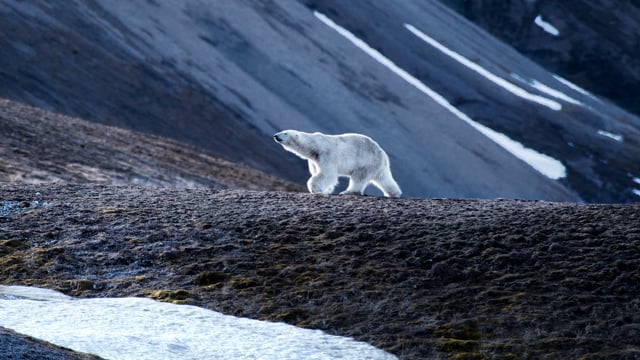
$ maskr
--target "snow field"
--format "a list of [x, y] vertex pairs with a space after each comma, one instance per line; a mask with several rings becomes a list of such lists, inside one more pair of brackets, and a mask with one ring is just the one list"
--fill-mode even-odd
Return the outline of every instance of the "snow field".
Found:
[[97, 355], [109, 359], [264, 359], [327, 359], [396, 359], [396, 357], [368, 344], [344, 337], [328, 335], [321, 331], [304, 329], [282, 323], [274, 323], [230, 316], [194, 306], [165, 303], [143, 298], [110, 298], [76, 299], [51, 290], [17, 286], [0, 286], [0, 325], [18, 332], [78, 351]]

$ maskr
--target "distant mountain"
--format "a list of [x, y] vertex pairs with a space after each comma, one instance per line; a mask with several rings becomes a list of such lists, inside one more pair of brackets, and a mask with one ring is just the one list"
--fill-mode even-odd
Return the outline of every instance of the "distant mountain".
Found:
[[500, 0], [485, 1], [441, 0], [447, 5], [492, 34], [509, 44], [522, 53], [548, 69], [636, 114], [640, 114], [640, 104], [637, 100], [640, 89], [640, 49], [637, 42], [640, 37], [640, 0], [621, 0], [613, 2], [608, 0], [570, 1], [515, 1], [507, 2]]
[[35, 184], [45, 184], [57, 182], [70, 183], [94, 183], [116, 185], [139, 185], [184, 188], [234, 189], [302, 191], [303, 187], [277, 178], [239, 164], [217, 158], [199, 149], [164, 138], [94, 123], [49, 112], [10, 101], [0, 99], [0, 129], [3, 139], [0, 143], [0, 183]]
[[[372, 136], [389, 153], [394, 174], [406, 196], [435, 197], [499, 197], [592, 202], [634, 202], [640, 174], [640, 122], [636, 116], [574, 89], [437, 1], [372, 2], [364, 1], [317, 1], [281, 2], [259, 1], [207, 2], [199, 0], [124, 2], [102, 0], [57, 2], [12, 0], [0, 3], [0, 49], [0, 95], [88, 119], [170, 137], [198, 146], [221, 156], [303, 184], [307, 176], [305, 162], [285, 152], [271, 140], [272, 133], [286, 128], [333, 133], [358, 132]], [[510, 90], [483, 75], [482, 70], [518, 89]], [[475, 70], [452, 57], [452, 52], [477, 65]], [[436, 41], [441, 48], [419, 37], [420, 32]], [[558, 171], [547, 174], [549, 164]]]

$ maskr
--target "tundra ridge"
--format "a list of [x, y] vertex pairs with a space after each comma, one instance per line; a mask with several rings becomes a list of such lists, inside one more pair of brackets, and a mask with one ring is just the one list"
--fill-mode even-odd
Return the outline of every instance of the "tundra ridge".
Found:
[[306, 193], [233, 190], [188, 189], [92, 184], [44, 184], [36, 185], [2, 185], [0, 194], [5, 210], [0, 216], [0, 259], [1, 283], [52, 288], [79, 297], [143, 296], [163, 301], [200, 306], [227, 314], [292, 324], [362, 340], [405, 359], [465, 357], [482, 358], [634, 358], [640, 317], [640, 227], [640, 204], [600, 205], [513, 200], [397, 199], [362, 196], [320, 196]]

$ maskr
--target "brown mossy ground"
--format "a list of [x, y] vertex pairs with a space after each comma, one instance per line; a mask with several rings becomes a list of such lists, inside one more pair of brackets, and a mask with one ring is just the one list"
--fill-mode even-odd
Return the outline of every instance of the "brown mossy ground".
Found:
[[0, 283], [52, 288], [79, 297], [142, 296], [175, 303], [196, 305], [234, 315], [288, 323], [363, 340], [406, 359], [442, 358], [483, 359], [638, 358], [640, 354], [640, 205], [587, 205], [505, 200], [396, 199], [350, 196], [316, 196], [302, 193], [195, 190], [79, 185], [10, 186], [0, 187]]
[[302, 191], [305, 187], [288, 182], [241, 164], [224, 160], [195, 147], [165, 138], [98, 124], [50, 112], [0, 98], [0, 133], [2, 137], [0, 144], [0, 182], [40, 184], [55, 182], [115, 184], [122, 185], [136, 184], [141, 185], [186, 188], [270, 190], [283, 191]]

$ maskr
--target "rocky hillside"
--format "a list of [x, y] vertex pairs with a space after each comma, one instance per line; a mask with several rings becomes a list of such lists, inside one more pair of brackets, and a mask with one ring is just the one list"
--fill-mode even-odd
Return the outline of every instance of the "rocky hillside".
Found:
[[[636, 114], [640, 114], [640, 106], [636, 96], [640, 91], [640, 49], [636, 40], [640, 37], [640, 27], [637, 20], [640, 16], [640, 2], [631, 0], [624, 0], [613, 2], [605, 0], [594, 0], [578, 2], [570, 1], [523, 1], [507, 2], [499, 0], [486, 1], [443, 0], [441, 1], [467, 18], [514, 47], [519, 51], [551, 71], [560, 75]], [[550, 24], [556, 31], [545, 31], [544, 23]]]
[[[567, 177], [560, 180], [587, 202], [628, 202], [637, 200], [638, 187], [634, 179], [639, 179], [636, 159], [640, 157], [640, 118], [602, 100], [551, 72], [542, 68], [528, 58], [460, 16], [439, 1], [408, 1], [399, 5], [395, 3], [374, 3], [362, 0], [346, 2], [335, 0], [322, 1], [304, 0], [313, 8], [330, 15], [333, 20], [361, 38], [392, 61], [448, 100], [456, 108], [482, 124], [503, 133], [529, 147], [560, 160], [567, 167]], [[486, 2], [472, 2], [482, 9]], [[488, 17], [501, 11], [487, 11]]]
[[0, 143], [0, 183], [44, 184], [53, 182], [76, 183], [97, 183], [117, 185], [134, 184], [154, 186], [189, 188], [236, 189], [303, 191], [303, 187], [274, 177], [239, 164], [223, 160], [194, 147], [163, 138], [98, 124], [45, 111], [0, 98], [0, 131], [4, 139]]
[[96, 185], [7, 185], [0, 187], [0, 283], [54, 288], [74, 296], [144, 296], [163, 301], [197, 305], [229, 314], [288, 323], [361, 339], [406, 359], [486, 358], [509, 359], [636, 359], [640, 324], [640, 205], [593, 205], [507, 200], [393, 199], [353, 196], [315, 196], [310, 194], [235, 190], [174, 189]]
[[[52, 2], [11, 0], [0, 2], [0, 48], [0, 96], [94, 121], [170, 137], [205, 149], [220, 156], [302, 184], [307, 169], [298, 158], [273, 145], [272, 133], [287, 128], [331, 133], [358, 132], [373, 136], [389, 154], [394, 173], [407, 196], [436, 197], [515, 198], [597, 202], [628, 202], [637, 200], [640, 150], [640, 120], [606, 101], [601, 101], [559, 79], [436, 0], [393, 2], [300, 0], [287, 2], [242, 1], [208, 2], [198, 0], [117, 2], [105, 0]], [[461, 114], [501, 134], [498, 139], [510, 138], [530, 150], [559, 161], [566, 171], [552, 179], [533, 169], [531, 162], [483, 135], [476, 126], [461, 118]], [[405, 80], [323, 21], [320, 13], [357, 37], [433, 91], [431, 95]], [[510, 91], [452, 57], [453, 51], [520, 90]], [[413, 26], [450, 51], [446, 52], [412, 33], [406, 25]], [[540, 100], [552, 108], [531, 100]]]
[[98, 360], [101, 358], [88, 354], [84, 354], [72, 351], [72, 350], [60, 347], [32, 338], [22, 335], [10, 330], [0, 327], [0, 353], [4, 360]]

